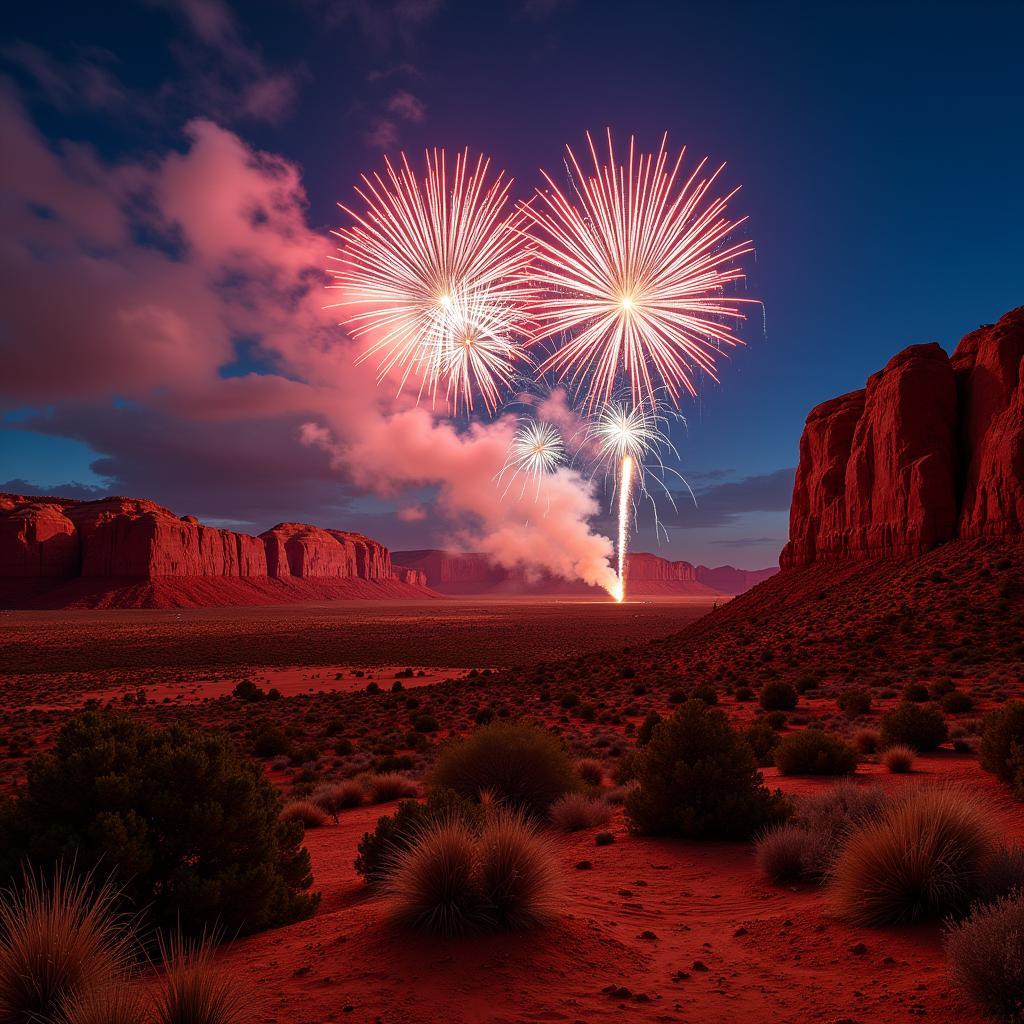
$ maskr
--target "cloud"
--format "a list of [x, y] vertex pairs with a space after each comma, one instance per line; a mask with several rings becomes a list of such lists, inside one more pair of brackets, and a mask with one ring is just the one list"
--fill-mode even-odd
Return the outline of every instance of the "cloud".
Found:
[[[324, 273], [333, 245], [306, 224], [306, 196], [295, 164], [246, 145], [238, 135], [205, 118], [187, 122], [182, 147], [120, 164], [104, 162], [89, 147], [47, 144], [11, 94], [0, 93], [0, 129], [14, 157], [0, 168], [0, 364], [0, 412], [32, 406], [45, 411], [19, 417], [21, 428], [81, 441], [100, 454], [90, 468], [117, 492], [149, 497], [180, 512], [265, 526], [284, 518], [306, 518], [341, 527], [355, 498], [369, 493], [403, 505], [416, 505], [425, 489], [433, 490], [431, 526], [455, 544], [488, 553], [504, 566], [517, 563], [609, 586], [611, 542], [591, 528], [598, 506], [591, 483], [565, 469], [546, 479], [536, 502], [533, 489], [503, 498], [494, 478], [503, 466], [514, 425], [512, 418], [462, 428], [376, 386], [373, 367], [354, 364], [354, 346], [325, 311]], [[237, 363], [239, 338], [258, 357], [261, 373], [221, 374]]]
[[92, 50], [78, 56], [75, 60], [64, 61], [26, 41], [17, 40], [0, 47], [0, 53], [6, 61], [26, 75], [49, 102], [62, 110], [95, 109], [108, 113], [131, 107], [138, 110], [140, 105], [133, 99], [117, 79], [104, 65], [112, 59], [112, 55], [104, 51]]
[[364, 140], [370, 148], [391, 151], [398, 149], [399, 137], [398, 126], [394, 121], [383, 117], [373, 119], [371, 126], [364, 135]]
[[741, 537], [739, 538], [713, 538], [707, 542], [713, 545], [734, 548], [741, 548], [758, 547], [764, 545], [778, 545], [780, 548], [785, 541], [785, 538], [779, 537]]
[[794, 468], [785, 468], [766, 474], [748, 476], [739, 480], [720, 483], [700, 489], [695, 488], [697, 503], [696, 508], [689, 494], [676, 494], [677, 514], [663, 516], [669, 528], [685, 529], [723, 526], [735, 521], [741, 515], [756, 512], [783, 512], [789, 510], [795, 473]]
[[385, 51], [398, 48], [408, 50], [415, 48], [420, 33], [440, 13], [444, 0], [325, 0], [319, 7], [328, 26], [354, 25], [368, 42], [378, 50]]
[[408, 91], [402, 90], [392, 95], [387, 104], [387, 109], [392, 113], [407, 121], [414, 122], [422, 122], [425, 116], [426, 108], [422, 101]]

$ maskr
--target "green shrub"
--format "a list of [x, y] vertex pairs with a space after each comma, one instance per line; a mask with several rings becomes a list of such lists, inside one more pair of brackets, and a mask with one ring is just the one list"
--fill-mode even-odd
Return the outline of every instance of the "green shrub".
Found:
[[667, 720], [655, 727], [650, 743], [639, 752], [638, 777], [640, 785], [626, 797], [626, 810], [631, 829], [639, 833], [695, 838], [747, 838], [768, 825], [785, 818], [789, 806], [780, 793], [772, 793], [764, 786], [751, 746], [730, 724], [724, 712], [698, 701], [689, 701]]
[[434, 822], [456, 820], [473, 829], [479, 829], [483, 821], [483, 809], [477, 804], [447, 789], [434, 789], [422, 803], [415, 800], [404, 800], [398, 804], [394, 815], [379, 817], [373, 832], [364, 833], [357, 850], [357, 856], [354, 864], [356, 871], [370, 883], [379, 883], [387, 877], [393, 865], [394, 857], [409, 845], [417, 832]]
[[760, 694], [759, 701], [762, 708], [767, 711], [788, 711], [796, 707], [798, 702], [798, 695], [793, 686], [785, 682], [775, 681], [764, 684]]
[[775, 763], [782, 775], [808, 774], [813, 775], [850, 775], [856, 770], [857, 758], [855, 750], [836, 735], [814, 728], [808, 728], [792, 733], [781, 740], [774, 753]]
[[866, 714], [870, 711], [872, 703], [872, 696], [867, 690], [860, 688], [852, 688], [841, 693], [836, 700], [837, 706], [848, 718], [856, 718]]
[[1014, 700], [986, 714], [982, 723], [979, 753], [981, 767], [1010, 785], [1018, 799], [1024, 797], [1024, 701]]
[[70, 720], [58, 734], [53, 752], [37, 757], [28, 768], [26, 783], [0, 824], [0, 866], [8, 878], [23, 860], [47, 869], [59, 862], [73, 864], [80, 874], [96, 869], [113, 874], [128, 905], [145, 909], [152, 924], [198, 934], [218, 923], [231, 935], [264, 929], [308, 916], [315, 906], [308, 854], [301, 846], [302, 824], [280, 821], [281, 801], [259, 765], [240, 755], [223, 734], [177, 726], [161, 731], [127, 717], [90, 712]]
[[430, 777], [431, 786], [450, 789], [469, 799], [478, 799], [485, 790], [507, 806], [542, 816], [557, 798], [581, 787], [582, 783], [573, 760], [559, 740], [551, 733], [525, 722], [494, 723], [480, 728], [465, 737], [447, 744], [439, 753]]
[[940, 709], [934, 704], [918, 704], [905, 701], [885, 713], [881, 718], [880, 741], [883, 748], [900, 745], [907, 746], [919, 752], [933, 751], [948, 738], [947, 725]]

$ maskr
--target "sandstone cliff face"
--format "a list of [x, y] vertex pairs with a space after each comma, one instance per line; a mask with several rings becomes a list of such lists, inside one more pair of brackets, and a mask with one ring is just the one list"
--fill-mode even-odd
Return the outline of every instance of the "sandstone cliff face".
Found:
[[996, 325], [983, 328], [964, 338], [951, 361], [937, 344], [913, 346], [901, 352], [867, 382], [866, 388], [819, 405], [808, 417], [802, 437], [790, 517], [790, 538], [779, 561], [785, 567], [832, 560], [915, 556], [956, 537], [1019, 535], [1024, 527], [1024, 389], [1021, 366], [1024, 355], [1024, 307], [1008, 314]]
[[725, 594], [736, 595], [741, 594], [774, 575], [779, 571], [778, 565], [756, 570], [738, 569], [730, 565], [711, 567], [699, 565], [696, 568], [696, 577], [698, 581]]
[[[277, 580], [294, 584], [298, 580], [331, 585], [322, 592], [325, 597], [346, 596], [336, 586], [347, 581], [362, 581], [380, 586], [352, 590], [352, 596], [387, 597], [389, 584], [423, 590], [426, 576], [415, 570], [394, 570], [388, 548], [362, 535], [294, 523], [280, 524], [259, 537], [203, 525], [194, 516], [179, 517], [150, 501], [114, 497], [92, 502], [0, 495], [0, 581], [42, 585], [71, 581], [88, 582], [89, 593], [99, 593], [105, 581], [122, 586], [134, 581], [214, 581], [228, 578], [253, 582]], [[259, 585], [230, 589], [233, 598], [288, 599], [289, 590]], [[294, 587], [293, 599], [309, 599], [318, 596], [314, 586]], [[204, 584], [202, 593], [217, 594]]]
[[684, 561], [670, 561], [650, 553], [627, 553], [625, 572], [627, 583], [635, 583], [641, 581], [676, 582], [697, 582], [694, 564]]

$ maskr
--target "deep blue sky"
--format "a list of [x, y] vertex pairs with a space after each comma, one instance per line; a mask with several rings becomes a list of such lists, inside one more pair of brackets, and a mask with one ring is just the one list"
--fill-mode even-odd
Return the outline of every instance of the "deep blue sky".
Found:
[[[961, 335], [1024, 301], [1024, 88], [1021, 70], [1024, 6], [1019, 3], [939, 4], [650, 3], [492, 2], [235, 4], [231, 57], [245, 75], [288, 74], [294, 101], [272, 120], [236, 116], [229, 87], [217, 93], [206, 82], [218, 52], [197, 43], [195, 29], [173, 4], [22, 4], [5, 14], [6, 70], [45, 136], [88, 142], [111, 161], [180, 145], [181, 126], [192, 115], [206, 115], [234, 129], [248, 142], [301, 164], [312, 224], [327, 229], [360, 170], [377, 166], [382, 150], [370, 138], [392, 130], [406, 151], [433, 145], [482, 148], [513, 174], [526, 195], [541, 166], [557, 171], [564, 142], [581, 143], [583, 130], [611, 127], [623, 142], [631, 131], [650, 147], [667, 128], [673, 142], [727, 164], [726, 181], [744, 185], [736, 206], [747, 214], [757, 253], [746, 289], [765, 303], [765, 325], [755, 319], [742, 333], [748, 345], [723, 366], [721, 386], [706, 387], [700, 404], [688, 406], [689, 432], [679, 440], [684, 472], [724, 511], [685, 518], [666, 552], [678, 557], [750, 565], [771, 563], [785, 536], [785, 505], [802, 422], [812, 405], [858, 386], [904, 344], [935, 339], [950, 350]], [[102, 483], [89, 464], [107, 451], [12, 425], [0, 433], [0, 482], [17, 477], [45, 488], [71, 481]], [[92, 61], [145, 104], [145, 115], [60, 100], [25, 60], [27, 42], [65, 70]], [[386, 111], [397, 92], [409, 93], [423, 106], [419, 122]], [[388, 521], [376, 533], [398, 544], [417, 541], [413, 528]], [[227, 519], [231, 513], [212, 500], [202, 512]], [[355, 502], [353, 513], [373, 514], [376, 504]], [[6, 399], [9, 422], [19, 404]]]

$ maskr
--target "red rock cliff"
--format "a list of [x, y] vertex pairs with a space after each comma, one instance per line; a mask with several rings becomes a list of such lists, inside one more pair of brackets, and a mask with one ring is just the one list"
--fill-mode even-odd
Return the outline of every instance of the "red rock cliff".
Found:
[[951, 360], [937, 344], [911, 346], [896, 356], [860, 390], [825, 403], [810, 412], [802, 435], [790, 517], [790, 538], [779, 559], [784, 568], [828, 560], [915, 556], [956, 537], [1018, 535], [1024, 526], [1024, 388], [1021, 368], [1024, 357], [1024, 307], [1007, 314], [999, 323], [971, 333], [960, 344]]

